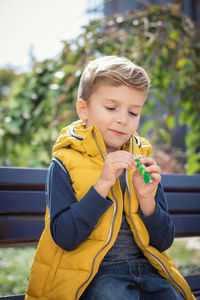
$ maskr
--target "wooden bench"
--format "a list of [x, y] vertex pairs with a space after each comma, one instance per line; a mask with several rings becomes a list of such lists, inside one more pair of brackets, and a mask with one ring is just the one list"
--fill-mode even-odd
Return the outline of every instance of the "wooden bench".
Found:
[[[47, 173], [47, 169], [18, 168], [10, 167], [0, 167], [0, 247], [12, 247], [36, 245], [44, 227], [45, 199], [45, 185]], [[171, 216], [175, 225], [176, 233], [176, 237], [185, 237], [200, 236], [200, 175], [168, 175], [162, 175], [162, 181], [166, 195]], [[200, 299], [200, 274], [196, 274], [185, 277], [195, 295]], [[0, 297], [0, 299], [16, 299], [20, 300], [24, 299], [24, 295], [15, 295], [17, 296]]]

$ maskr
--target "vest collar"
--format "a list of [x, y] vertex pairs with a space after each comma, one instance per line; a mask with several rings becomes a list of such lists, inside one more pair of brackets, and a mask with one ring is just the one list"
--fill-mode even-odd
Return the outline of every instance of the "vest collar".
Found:
[[[86, 128], [84, 123], [80, 120], [71, 124], [69, 130], [70, 136], [80, 141], [80, 151], [83, 146], [85, 152], [90, 156], [98, 156], [100, 155], [104, 157], [107, 155], [106, 151], [106, 147], [102, 136], [100, 132], [96, 126], [91, 126], [87, 128]], [[122, 149], [131, 153], [131, 148], [135, 149], [135, 147], [141, 147], [141, 143], [139, 139], [137, 133], [134, 137], [133, 141], [133, 145], [130, 144], [132, 144], [130, 139], [126, 144], [122, 145]], [[82, 147], [81, 146], [82, 143]]]

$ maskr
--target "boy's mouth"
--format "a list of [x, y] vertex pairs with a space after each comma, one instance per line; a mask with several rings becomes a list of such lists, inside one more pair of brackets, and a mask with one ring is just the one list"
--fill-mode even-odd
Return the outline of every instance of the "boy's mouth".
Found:
[[117, 130], [109, 129], [109, 131], [110, 131], [114, 134], [118, 136], [122, 136], [126, 134], [125, 133]]

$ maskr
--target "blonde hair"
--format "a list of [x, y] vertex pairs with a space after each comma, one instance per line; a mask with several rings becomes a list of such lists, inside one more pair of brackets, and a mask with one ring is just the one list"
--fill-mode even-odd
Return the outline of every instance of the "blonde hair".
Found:
[[148, 93], [150, 82], [149, 77], [143, 68], [135, 64], [126, 58], [122, 57], [114, 56], [103, 56], [92, 61], [88, 64], [82, 74], [79, 85], [78, 94], [78, 98], [82, 98], [83, 100], [87, 101], [94, 91], [102, 84], [106, 84], [116, 86], [125, 85], [137, 90]]

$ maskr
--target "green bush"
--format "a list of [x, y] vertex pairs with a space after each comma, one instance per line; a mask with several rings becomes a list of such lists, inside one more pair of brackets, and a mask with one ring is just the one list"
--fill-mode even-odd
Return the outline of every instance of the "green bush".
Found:
[[146, 9], [127, 13], [125, 16], [117, 16], [91, 21], [88, 26], [83, 26], [83, 32], [75, 39], [71, 41], [63, 41], [63, 51], [54, 59], [48, 59], [34, 65], [31, 72], [22, 76], [12, 91], [9, 101], [4, 102], [4, 106], [0, 110], [0, 158], [2, 165], [8, 165], [38, 167], [48, 167], [51, 156], [51, 148], [61, 128], [76, 118], [74, 106], [77, 96], [77, 89], [81, 73], [88, 61], [102, 55], [116, 55], [125, 56], [143, 66], [151, 76], [151, 80], [153, 88], [144, 109], [143, 115], [148, 121], [141, 130], [141, 135], [148, 135], [152, 142], [164, 142], [170, 145], [172, 141], [172, 131], [177, 125], [188, 126], [186, 137], [187, 155], [187, 173], [200, 173], [200, 154], [199, 150], [200, 140], [200, 58], [200, 35], [194, 23], [179, 10], [178, 6], [152, 6]]
[[192, 248], [188, 248], [187, 243], [193, 238], [176, 238], [172, 246], [168, 251], [168, 253], [172, 260], [175, 262], [183, 276], [200, 273], [200, 253], [198, 249]]
[[0, 276], [0, 296], [25, 293], [28, 285], [29, 277], [30, 270], [33, 259], [35, 252], [35, 247], [28, 247], [26, 248], [6, 248], [0, 249], [0, 271], [1, 269]]

